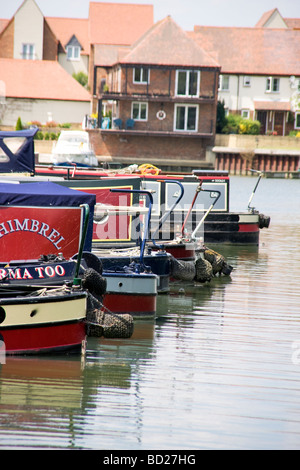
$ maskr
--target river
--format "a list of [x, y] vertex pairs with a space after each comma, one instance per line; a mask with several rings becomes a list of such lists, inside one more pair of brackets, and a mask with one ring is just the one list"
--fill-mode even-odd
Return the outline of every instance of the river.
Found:
[[[215, 247], [234, 268], [230, 277], [215, 278], [207, 285], [174, 285], [171, 294], [159, 296], [156, 320], [136, 321], [134, 335], [129, 339], [88, 338], [85, 361], [78, 357], [8, 358], [0, 367], [0, 450], [32, 449], [139, 450], [155, 450], [300, 449], [300, 213], [300, 180], [262, 178], [251, 204], [271, 218], [270, 228], [261, 230], [259, 247]], [[230, 198], [231, 210], [245, 210], [256, 180], [252, 177], [232, 176]]]

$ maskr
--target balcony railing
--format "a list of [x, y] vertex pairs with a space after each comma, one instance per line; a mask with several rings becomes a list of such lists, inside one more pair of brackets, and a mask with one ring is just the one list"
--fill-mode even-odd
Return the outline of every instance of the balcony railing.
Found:
[[164, 102], [179, 103], [183, 102], [187, 103], [191, 102], [195, 103], [204, 102], [211, 103], [215, 101], [215, 97], [213, 94], [209, 95], [209, 94], [206, 95], [202, 94], [199, 96], [177, 96], [169, 94], [154, 93], [150, 92], [146, 93], [138, 93], [134, 91], [130, 93], [118, 92], [111, 91], [107, 91], [99, 94], [98, 98], [101, 100], [125, 101], [141, 101]]
[[[114, 118], [112, 123], [108, 118], [103, 118], [95, 125], [94, 123], [93, 128], [97, 128], [102, 132], [100, 133], [110, 135], [117, 134], [121, 136], [131, 135], [132, 136], [164, 137], [193, 138], [211, 138], [214, 134], [214, 128], [215, 124], [213, 120], [206, 120], [202, 123], [200, 125], [197, 131], [179, 130], [175, 130], [167, 126], [158, 129], [151, 120], [141, 126], [139, 122], [135, 122], [129, 118], [125, 120], [119, 118], [115, 119]], [[128, 125], [128, 121], [130, 121], [130, 125]]]

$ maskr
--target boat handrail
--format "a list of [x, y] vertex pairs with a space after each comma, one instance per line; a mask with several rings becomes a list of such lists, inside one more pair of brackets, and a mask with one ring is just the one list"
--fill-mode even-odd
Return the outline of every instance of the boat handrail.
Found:
[[177, 184], [180, 188], [180, 193], [178, 197], [169, 210], [169, 211], [164, 214], [160, 219], [157, 228], [152, 236], [152, 243], [160, 248], [163, 248], [163, 246], [156, 243], [155, 241], [155, 237], [157, 233], [160, 229], [165, 221], [170, 215], [176, 206], [180, 201], [182, 198], [184, 194], [184, 188], [181, 182], [180, 182], [176, 180], [170, 180], [172, 179], [168, 180], [168, 183], [173, 183]]
[[77, 258], [77, 262], [75, 271], [75, 275], [73, 280], [73, 284], [76, 285], [80, 285], [81, 287], [81, 278], [79, 278], [79, 272], [83, 251], [84, 246], [86, 238], [86, 237], [89, 221], [90, 208], [88, 204], [82, 204], [79, 206], [83, 209], [84, 215], [84, 221], [82, 233], [79, 250]]
[[149, 197], [149, 203], [148, 214], [142, 241], [140, 251], [140, 264], [143, 268], [144, 269], [146, 268], [144, 264], [144, 252], [146, 244], [146, 241], [148, 237], [150, 224], [151, 214], [153, 202], [153, 197], [151, 192], [146, 190], [136, 189], [126, 189], [117, 188], [113, 189], [110, 189], [110, 192], [119, 192], [130, 193], [143, 194]]

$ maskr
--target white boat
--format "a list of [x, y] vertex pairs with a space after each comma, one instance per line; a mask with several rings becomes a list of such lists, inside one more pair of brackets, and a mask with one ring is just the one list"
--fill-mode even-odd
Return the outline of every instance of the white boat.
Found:
[[63, 164], [67, 163], [88, 166], [98, 166], [98, 160], [90, 144], [88, 131], [62, 131], [52, 151], [51, 160], [54, 165]]

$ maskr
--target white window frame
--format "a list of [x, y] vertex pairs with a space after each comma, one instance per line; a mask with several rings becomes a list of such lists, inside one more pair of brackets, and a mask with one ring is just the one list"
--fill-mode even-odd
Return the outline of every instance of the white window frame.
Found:
[[250, 117], [250, 110], [248, 109], [242, 109], [241, 111], [241, 115], [243, 119], [249, 119]]
[[[266, 88], [265, 92], [268, 93], [279, 93], [280, 91], [280, 78], [271, 76], [266, 78]], [[275, 87], [275, 83], [278, 83], [278, 89], [274, 89]]]
[[[230, 83], [230, 76], [228, 75], [224, 75], [220, 74], [219, 77], [219, 86], [218, 90], [221, 91], [229, 91]], [[224, 86], [226, 86], [225, 84], [226, 82], [227, 81], [227, 87]], [[226, 80], [225, 82], [225, 77], [226, 79]]]
[[246, 87], [251, 87], [251, 77], [249, 76], [244, 76], [243, 79], [243, 86]]
[[[300, 129], [300, 112], [296, 112], [295, 115], [294, 127], [296, 130]], [[297, 118], [299, 120], [299, 124], [297, 127]]]
[[22, 58], [28, 60], [34, 60], [35, 58], [35, 45], [31, 43], [23, 43], [22, 46]]
[[[185, 104], [177, 103], [176, 105], [175, 103], [174, 115], [174, 119], [173, 130], [177, 132], [193, 132], [197, 133], [198, 131], [199, 111], [199, 106], [195, 104]], [[192, 129], [187, 129], [187, 124], [188, 114], [187, 110], [190, 108], [195, 108], [196, 110], [195, 129], [191, 130]], [[185, 108], [184, 127], [184, 129], [177, 129], [176, 125], [177, 119], [177, 112], [178, 108]]]
[[[133, 101], [131, 105], [131, 118], [135, 120], [136, 121], [141, 121], [143, 122], [148, 121], [148, 102], [145, 102]], [[144, 118], [141, 117], [141, 111], [142, 105], [145, 105], [146, 107], [146, 117]], [[138, 108], [138, 116], [134, 116], [133, 114], [133, 110], [135, 106], [136, 104]]]
[[[150, 82], [150, 68], [140, 67], [138, 68], [134, 68], [133, 71], [133, 83], [136, 84], [143, 84], [141, 85], [149, 84]], [[140, 70], [140, 78], [138, 81], [136, 78], [135, 73], [136, 75], [136, 70]], [[145, 81], [144, 76], [144, 75], [147, 74], [147, 77]]]
[[67, 59], [67, 60], [74, 61], [79, 61], [80, 59], [80, 53], [81, 49], [80, 46], [74, 45], [69, 45], [66, 47]]
[[[200, 89], [200, 71], [198, 70], [191, 70], [179, 69], [181, 70], [176, 70], [175, 85], [175, 96], [196, 98], [199, 97]], [[196, 94], [191, 95], [190, 93], [189, 95], [189, 89], [190, 79], [191, 73], [192, 73], [197, 75], [197, 81]], [[179, 74], [181, 73], [186, 73], [185, 93], [178, 93], [178, 88]]]

